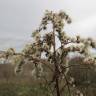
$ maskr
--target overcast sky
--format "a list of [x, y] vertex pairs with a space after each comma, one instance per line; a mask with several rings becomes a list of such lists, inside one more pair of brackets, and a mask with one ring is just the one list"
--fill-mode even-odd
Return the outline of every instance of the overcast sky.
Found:
[[66, 11], [71, 17], [72, 19], [72, 23], [70, 26], [68, 25], [67, 24], [65, 29], [70, 35], [79, 34], [83, 37], [91, 37], [95, 39], [96, 33], [96, 0], [0, 0], [0, 50], [10, 48], [8, 47], [13, 47], [17, 49], [18, 50], [22, 49], [25, 44], [30, 41], [31, 38], [30, 37], [33, 29], [34, 30], [40, 23], [40, 21], [42, 17], [44, 12], [46, 9], [53, 10], [57, 11], [62, 10]]

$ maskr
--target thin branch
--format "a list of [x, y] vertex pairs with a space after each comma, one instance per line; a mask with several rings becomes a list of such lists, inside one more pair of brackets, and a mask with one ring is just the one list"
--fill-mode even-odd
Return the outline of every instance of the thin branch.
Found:
[[69, 83], [65, 74], [64, 75], [67, 87], [69, 92], [69, 96], [71, 96], [71, 92], [70, 88]]
[[47, 87], [47, 89], [48, 87], [51, 92], [53, 96], [54, 96], [54, 93], [50, 86], [48, 81], [44, 75], [43, 78], [45, 80]]

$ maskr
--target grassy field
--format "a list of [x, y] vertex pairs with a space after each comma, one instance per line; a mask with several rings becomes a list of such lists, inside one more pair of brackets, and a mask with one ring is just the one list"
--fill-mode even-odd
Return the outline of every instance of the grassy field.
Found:
[[[14, 67], [9, 64], [7, 64], [2, 65], [4, 64], [0, 65], [0, 96], [52, 96], [51, 93], [50, 89], [48, 87], [44, 86], [43, 80], [37, 80], [37, 81], [33, 79], [32, 75], [31, 77], [32, 65], [30, 64], [26, 64], [24, 68], [24, 72], [20, 75], [18, 75], [14, 74]], [[85, 69], [86, 65], [83, 65], [82, 62], [80, 64], [80, 60], [75, 60], [74, 62], [74, 60], [70, 63], [73, 64], [77, 64], [78, 61], [80, 65], [81, 66], [75, 66], [71, 68], [70, 69], [69, 74], [68, 72], [69, 76], [76, 78], [75, 79], [75, 83], [76, 87], [80, 89], [84, 94], [84, 96], [96, 96], [96, 71], [95, 69], [96, 67], [89, 65], [90, 69]], [[69, 96], [68, 92], [67, 87], [66, 87], [63, 92], [62, 96]], [[50, 79], [48, 74], [48, 79]], [[46, 70], [49, 72], [47, 68]], [[55, 94], [54, 96], [56, 96]]]
[[39, 86], [35, 84], [36, 85], [32, 84], [23, 84], [9, 83], [4, 83], [0, 84], [0, 96], [50, 96], [50, 95], [47, 88], [41, 85], [42, 86]]

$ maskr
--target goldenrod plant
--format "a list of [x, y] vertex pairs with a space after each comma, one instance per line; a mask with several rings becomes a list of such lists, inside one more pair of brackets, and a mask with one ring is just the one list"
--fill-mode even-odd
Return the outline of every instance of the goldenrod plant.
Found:
[[[50, 11], [47, 10], [45, 13], [43, 18], [42, 18], [40, 26], [33, 32], [32, 33], [32, 37], [34, 40], [35, 41], [31, 44], [27, 44], [25, 48], [23, 49], [21, 53], [17, 53], [12, 49], [11, 49], [6, 52], [6, 56], [10, 56], [8, 55], [14, 56], [16, 57], [13, 61], [15, 60], [16, 61], [12, 63], [18, 63], [16, 67], [15, 72], [17, 73], [21, 72], [21, 70], [23, 66], [26, 62], [30, 62], [34, 65], [34, 69], [32, 70], [32, 74], [33, 78], [35, 75], [35, 79], [44, 79], [46, 83], [50, 89], [52, 93], [52, 95], [50, 92], [50, 96], [61, 96], [63, 88], [66, 86], [68, 87], [68, 91], [70, 96], [74, 96], [71, 93], [70, 89], [70, 85], [72, 85], [74, 88], [74, 78], [70, 77], [70, 79], [67, 78], [67, 74], [70, 69], [71, 66], [69, 64], [70, 59], [68, 56], [70, 52], [74, 52], [72, 53], [78, 52], [83, 58], [84, 63], [89, 64], [96, 64], [96, 58], [92, 57], [89, 52], [90, 48], [96, 48], [96, 45], [94, 40], [90, 38], [88, 38], [84, 39], [79, 36], [74, 37], [67, 36], [66, 32], [64, 30], [64, 26], [71, 23], [71, 19], [68, 14], [64, 13], [66, 12], [61, 11], [57, 13]], [[81, 92], [78, 90], [77, 89], [77, 94], [81, 94], [82, 95], [75, 95], [78, 96], [83, 96]], [[48, 25], [52, 26], [50, 28], [51, 31], [49, 33], [48, 29]], [[60, 41], [59, 45], [60, 44], [58, 48], [55, 46], [59, 43]], [[47, 72], [45, 68], [46, 66], [49, 70]], [[58, 40], [58, 41], [57, 43], [56, 40], [57, 38]], [[62, 86], [62, 81], [64, 86]], [[20, 57], [18, 58], [18, 55]], [[50, 73], [51, 71], [51, 75]], [[49, 81], [48, 79], [49, 77]], [[64, 94], [63, 96], [65, 96]], [[21, 62], [18, 62], [19, 61]]]

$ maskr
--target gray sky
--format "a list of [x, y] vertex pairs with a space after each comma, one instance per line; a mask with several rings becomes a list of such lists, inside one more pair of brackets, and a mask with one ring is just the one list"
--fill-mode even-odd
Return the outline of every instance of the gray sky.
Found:
[[40, 23], [41, 17], [42, 19], [43, 14], [46, 9], [53, 10], [57, 11], [62, 10], [66, 11], [71, 17], [73, 22], [72, 23], [71, 25], [66, 25], [65, 29], [70, 35], [79, 34], [83, 37], [91, 37], [95, 39], [96, 33], [96, 0], [0, 0], [0, 50], [10, 48], [8, 47], [13, 47], [17, 49], [18, 50], [22, 49], [22, 48], [26, 43], [30, 41], [30, 36], [32, 32]]

